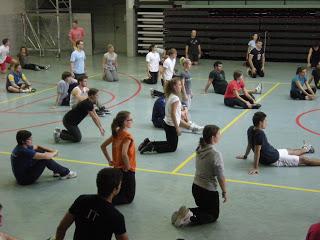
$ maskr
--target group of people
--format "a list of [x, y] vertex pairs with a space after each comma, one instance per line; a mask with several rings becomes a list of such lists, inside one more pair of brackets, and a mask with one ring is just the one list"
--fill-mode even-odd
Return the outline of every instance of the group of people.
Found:
[[[148, 78], [142, 81], [149, 84], [156, 84], [160, 72], [164, 92], [151, 90], [152, 96], [158, 96], [161, 107], [161, 115], [153, 114], [154, 126], [164, 128], [167, 141], [152, 141], [147, 137], [137, 148], [140, 153], [162, 153], [177, 151], [179, 137], [183, 128], [202, 135], [196, 148], [195, 174], [192, 187], [192, 193], [196, 206], [191, 208], [183, 206], [174, 211], [171, 217], [171, 223], [177, 227], [203, 224], [215, 222], [219, 218], [220, 200], [218, 185], [220, 186], [224, 203], [228, 200], [228, 196], [224, 170], [223, 154], [215, 147], [221, 138], [220, 128], [215, 125], [200, 126], [190, 121], [191, 102], [193, 95], [191, 87], [192, 78], [190, 71], [192, 63], [198, 64], [201, 53], [200, 41], [196, 37], [196, 31], [192, 31], [191, 39], [186, 48], [186, 56], [180, 59], [183, 70], [180, 75], [175, 72], [177, 52], [174, 48], [160, 54], [155, 45], [151, 45], [146, 58]], [[96, 178], [97, 194], [81, 195], [76, 199], [60, 222], [55, 235], [56, 240], [64, 239], [66, 232], [74, 222], [76, 226], [73, 239], [110, 239], [115, 233], [116, 239], [128, 240], [124, 217], [113, 205], [129, 204], [134, 200], [136, 189], [136, 145], [133, 135], [129, 132], [133, 125], [133, 118], [130, 112], [122, 111], [117, 113], [111, 124], [111, 134], [101, 145], [101, 150], [111, 168], [105, 168], [99, 171]], [[65, 114], [62, 121], [65, 129], [54, 129], [54, 139], [56, 143], [63, 141], [80, 142], [83, 136], [78, 126], [86, 116], [90, 116], [102, 135], [106, 133], [95, 108], [99, 111], [102, 106], [99, 102], [99, 89], [87, 87], [88, 78], [86, 74], [83, 39], [74, 40], [74, 36], [83, 36], [84, 32], [79, 30], [70, 34], [74, 48], [70, 59], [71, 71], [63, 73], [57, 88], [56, 106], [71, 106], [71, 110]], [[17, 145], [12, 152], [11, 159], [13, 173], [18, 183], [22, 185], [32, 184], [38, 179], [46, 168], [52, 171], [52, 176], [61, 179], [71, 179], [77, 177], [77, 173], [57, 163], [53, 159], [59, 154], [57, 150], [33, 144], [31, 131], [19, 130], [16, 135]], [[300, 149], [276, 149], [268, 141], [264, 131], [267, 126], [267, 115], [262, 112], [255, 112], [252, 118], [252, 124], [247, 131], [248, 143], [244, 154], [236, 157], [240, 159], [246, 159], [252, 150], [254, 154], [253, 167], [249, 170], [249, 174], [259, 174], [259, 163], [279, 167], [307, 165], [312, 166], [320, 166], [320, 160], [307, 158], [304, 154], [315, 152], [311, 144], [304, 144]], [[227, 83], [221, 61], [216, 61], [205, 88], [206, 93], [212, 83], [215, 93], [224, 95], [225, 106], [253, 109], [260, 108], [253, 95], [263, 92], [261, 83], [254, 90], [248, 90], [245, 86], [243, 72], [234, 71], [233, 80]], [[313, 100], [315, 91], [306, 80], [306, 68], [299, 67], [296, 76], [292, 81], [291, 98]], [[264, 54], [261, 40], [255, 40], [256, 46], [248, 51], [249, 76], [264, 76]], [[102, 64], [104, 73], [103, 78], [108, 81], [118, 81], [117, 70], [117, 56], [112, 45], [108, 45], [108, 52], [104, 54]], [[107, 150], [111, 144], [112, 154]], [[297, 92], [305, 95], [297, 97]], [[302, 88], [305, 84], [307, 89]]]

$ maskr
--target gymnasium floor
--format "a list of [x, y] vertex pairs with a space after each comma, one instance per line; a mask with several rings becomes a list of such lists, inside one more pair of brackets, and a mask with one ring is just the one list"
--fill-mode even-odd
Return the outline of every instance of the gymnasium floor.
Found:
[[[52, 133], [55, 127], [62, 126], [61, 120], [64, 113], [69, 108], [61, 107], [51, 110], [56, 94], [55, 85], [58, 81], [62, 72], [69, 69], [68, 56], [59, 60], [53, 57], [41, 58], [33, 57], [33, 62], [52, 65], [48, 71], [38, 72], [24, 71], [37, 90], [35, 94], [7, 94], [4, 89], [5, 77], [1, 75], [0, 106], [0, 201], [4, 207], [3, 211], [5, 223], [1, 230], [12, 234], [20, 239], [35, 240], [45, 239], [53, 235], [60, 220], [78, 195], [85, 193], [95, 193], [95, 179], [97, 171], [105, 166], [106, 162], [100, 149], [100, 144], [110, 133], [110, 125], [113, 118], [119, 110], [129, 110], [133, 114], [134, 126], [131, 130], [138, 145], [145, 137], [160, 140], [165, 138], [164, 131], [153, 128], [151, 121], [151, 113], [154, 100], [149, 95], [149, 86], [140, 84], [138, 80], [145, 77], [145, 65], [143, 57], [131, 58], [119, 56], [120, 83], [109, 83], [101, 80], [101, 54], [87, 59], [89, 86], [101, 89], [100, 98], [113, 111], [112, 115], [101, 119], [107, 131], [103, 138], [89, 117], [79, 125], [84, 136], [80, 144], [54, 144]], [[221, 205], [221, 214], [217, 223], [207, 225], [177, 229], [170, 224], [170, 218], [173, 211], [181, 205], [194, 206], [191, 188], [194, 170], [193, 152], [200, 136], [185, 132], [179, 139], [178, 152], [167, 154], [137, 154], [137, 190], [134, 202], [130, 205], [118, 207], [125, 216], [129, 239], [148, 240], [152, 239], [169, 240], [180, 238], [187, 240], [212, 239], [226, 240], [289, 239], [304, 239], [309, 225], [318, 221], [320, 217], [319, 199], [320, 194], [319, 167], [280, 168], [270, 167], [261, 167], [260, 175], [254, 176], [247, 175], [252, 164], [253, 154], [246, 161], [234, 159], [236, 155], [244, 153], [246, 145], [246, 130], [251, 124], [251, 119], [255, 110], [244, 110], [227, 108], [223, 104], [223, 97], [214, 93], [202, 94], [203, 89], [214, 60], [201, 60], [201, 65], [193, 68], [192, 88], [194, 93], [191, 112], [193, 121], [202, 125], [209, 124], [217, 124], [223, 130], [223, 137], [218, 147], [223, 153], [225, 164], [225, 173], [228, 180], [228, 202]], [[312, 156], [320, 158], [319, 98], [315, 101], [293, 101], [289, 99], [289, 83], [296, 70], [297, 63], [266, 63], [266, 78], [254, 80], [247, 77], [247, 84], [249, 88], [255, 87], [258, 81], [263, 82], [263, 95], [256, 95], [262, 105], [262, 109], [268, 116], [268, 127], [266, 132], [270, 142], [278, 148], [301, 147], [303, 139], [314, 145], [316, 151]], [[9, 154], [15, 145], [15, 134], [18, 129], [27, 129], [33, 132], [33, 143], [58, 149], [60, 153], [57, 159], [62, 164], [78, 172], [78, 178], [64, 181], [53, 179], [50, 172], [46, 171], [36, 184], [22, 187], [16, 184], [11, 170]], [[235, 69], [245, 70], [241, 62], [231, 61], [222, 61], [228, 81]], [[296, 124], [296, 117], [307, 112], [299, 118], [301, 124], [310, 131], [303, 129]], [[72, 239], [73, 228], [68, 231], [66, 239]]]

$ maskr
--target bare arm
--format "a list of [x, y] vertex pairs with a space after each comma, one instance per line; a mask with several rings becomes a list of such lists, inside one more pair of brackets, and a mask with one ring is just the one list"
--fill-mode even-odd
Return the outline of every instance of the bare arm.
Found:
[[227, 196], [226, 185], [226, 181], [224, 176], [220, 177], [217, 178], [221, 189], [222, 191], [222, 196], [224, 199], [223, 203], [224, 202], [228, 201], [227, 200]]
[[310, 86], [309, 82], [307, 80], [305, 84], [306, 85], [308, 90], [310, 91], [311, 95], [313, 95], [314, 97], [315, 94]]
[[125, 168], [126, 171], [130, 170], [131, 166], [130, 165], [128, 153], [129, 146], [131, 142], [132, 141], [128, 139], [124, 141], [122, 149], [122, 161], [124, 162]]
[[103, 136], [105, 131], [102, 126], [99, 118], [96, 112], [93, 110], [94, 111], [90, 111], [89, 114], [92, 119], [93, 120], [95, 124], [98, 128], [102, 136]]
[[246, 149], [246, 151], [244, 155], [239, 155], [235, 158], [240, 159], [247, 159], [247, 158], [251, 151], [251, 148], [248, 142]]
[[58, 150], [47, 148], [49, 147], [45, 147], [38, 145], [33, 145], [33, 149], [37, 151], [42, 151], [54, 153], [52, 152], [58, 152]]
[[117, 240], [129, 240], [127, 233], [123, 233], [125, 234], [117, 235], [115, 236]]
[[58, 152], [59, 151], [56, 151], [52, 152], [47, 152], [41, 153], [37, 152], [34, 156], [33, 159], [37, 160], [41, 160], [45, 159], [46, 160], [50, 160], [56, 156]]
[[61, 221], [58, 227], [57, 228], [55, 240], [63, 240], [65, 236], [66, 232], [71, 225], [73, 224], [74, 220], [74, 216], [72, 214], [68, 213], [66, 213], [64, 217]]
[[265, 54], [263, 54], [262, 57], [262, 70], [264, 70], [265, 62]]
[[177, 101], [173, 103], [172, 104], [171, 111], [170, 115], [171, 113], [171, 117], [173, 121], [174, 125], [176, 129], [176, 130], [178, 137], [181, 133], [179, 127], [179, 125], [176, 118], [176, 111], [178, 107], [179, 102]]
[[297, 81], [295, 82], [297, 87], [306, 95], [309, 96], [313, 96], [311, 94], [307, 93], [299, 81]]
[[251, 54], [249, 54], [249, 59], [248, 59], [251, 69], [255, 69], [255, 67], [254, 67], [252, 59], [253, 59], [253, 55]]
[[244, 86], [243, 91], [245, 96], [254, 102], [256, 101], [252, 98], [252, 97], [248, 92], [248, 91]]
[[73, 95], [78, 101], [79, 102], [83, 101], [83, 100], [87, 99], [87, 96], [81, 96], [80, 91], [78, 88], [74, 88], [71, 93], [71, 95]]
[[74, 62], [70, 62], [70, 68], [72, 75], [74, 72]]
[[260, 156], [261, 148], [263, 146], [259, 145], [255, 145], [254, 148], [254, 160], [253, 167], [249, 172], [250, 175], [258, 174], [259, 173], [259, 169], [258, 168]]
[[108, 152], [107, 147], [109, 145], [112, 143], [112, 136], [111, 136], [103, 142], [100, 147], [109, 164], [111, 166], [113, 165], [112, 160]]
[[199, 43], [198, 47], [198, 51], [199, 53], [198, 54], [200, 59], [201, 55], [201, 45]]
[[205, 93], [208, 93], [208, 90], [213, 81], [213, 79], [212, 78], [208, 78], [208, 80], [204, 90]]
[[189, 49], [188, 45], [186, 45], [185, 50], [185, 57], [188, 58], [188, 47]]
[[307, 63], [309, 68], [311, 65], [310, 60], [311, 62], [311, 57], [313, 50], [314, 49], [310, 48], [309, 51], [307, 58]]

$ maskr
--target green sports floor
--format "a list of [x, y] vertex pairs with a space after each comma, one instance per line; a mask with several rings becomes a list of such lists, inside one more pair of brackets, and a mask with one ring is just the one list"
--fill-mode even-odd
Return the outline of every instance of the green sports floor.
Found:
[[[165, 139], [164, 131], [154, 128], [150, 120], [154, 100], [150, 96], [150, 86], [141, 84], [139, 80], [145, 78], [145, 63], [143, 57], [130, 58], [120, 55], [119, 62], [120, 81], [115, 83], [104, 82], [101, 77], [101, 54], [87, 59], [89, 86], [99, 88], [101, 100], [113, 113], [101, 119], [106, 130], [106, 136], [102, 137], [90, 118], [85, 119], [80, 126], [83, 136], [82, 142], [77, 144], [54, 144], [52, 134], [55, 127], [62, 127], [61, 118], [69, 108], [65, 107], [52, 108], [56, 93], [55, 86], [62, 72], [69, 69], [68, 57], [57, 59], [53, 57], [33, 57], [32, 62], [51, 65], [50, 70], [40, 72], [24, 71], [37, 90], [35, 94], [8, 94], [5, 90], [5, 76], [1, 75], [0, 106], [0, 201], [3, 205], [4, 225], [0, 230], [11, 234], [20, 239], [32, 240], [45, 239], [53, 235], [60, 220], [78, 195], [85, 193], [96, 193], [95, 178], [98, 171], [107, 165], [99, 145], [111, 134], [110, 127], [112, 119], [118, 111], [127, 110], [132, 113], [134, 120], [132, 131], [137, 145], [146, 137], [159, 140]], [[180, 238], [187, 240], [217, 239], [222, 240], [281, 240], [304, 239], [309, 226], [320, 220], [320, 167], [279, 168], [271, 167], [262, 167], [259, 175], [253, 176], [247, 175], [253, 160], [252, 154], [245, 160], [237, 160], [234, 156], [244, 153], [246, 145], [246, 130], [251, 124], [252, 115], [256, 110], [231, 109], [224, 106], [223, 96], [212, 93], [202, 94], [209, 73], [215, 60], [201, 60], [201, 65], [191, 68], [194, 97], [192, 101], [191, 119], [200, 125], [215, 124], [221, 127], [223, 135], [218, 147], [223, 154], [225, 165], [225, 173], [228, 180], [228, 202], [221, 205], [221, 215], [216, 223], [200, 226], [177, 229], [170, 224], [171, 213], [182, 205], [195, 206], [191, 192], [194, 170], [194, 152], [200, 135], [185, 133], [179, 138], [178, 150], [174, 153], [137, 155], [137, 191], [133, 204], [117, 207], [125, 215], [127, 230], [130, 239], [143, 240], [173, 240]], [[268, 114], [268, 126], [266, 133], [270, 142], [277, 148], [301, 147], [303, 140], [313, 144], [316, 152], [309, 157], [320, 158], [320, 99], [313, 101], [294, 101], [289, 99], [290, 80], [294, 75], [298, 63], [266, 63], [266, 77], [254, 79], [246, 78], [248, 88], [254, 88], [260, 80], [263, 84], [263, 95], [256, 95], [262, 106], [261, 110]], [[58, 149], [60, 153], [56, 161], [78, 172], [78, 178], [62, 181], [53, 178], [51, 172], [46, 170], [37, 183], [30, 186], [18, 186], [13, 176], [10, 163], [10, 152], [15, 146], [15, 134], [18, 129], [27, 129], [33, 132], [33, 143]], [[239, 69], [245, 71], [241, 61], [223, 61], [227, 79], [231, 79], [234, 70]], [[72, 239], [74, 227], [68, 230], [67, 239]], [[161, 89], [160, 83], [155, 87]]]

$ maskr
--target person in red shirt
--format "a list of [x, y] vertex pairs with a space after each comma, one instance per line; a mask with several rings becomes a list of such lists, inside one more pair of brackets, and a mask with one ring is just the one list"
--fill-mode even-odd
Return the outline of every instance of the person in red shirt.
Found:
[[254, 96], [250, 93], [248, 91], [245, 86], [243, 73], [240, 71], [235, 71], [233, 75], [234, 76], [234, 80], [230, 81], [228, 84], [226, 91], [224, 95], [224, 103], [225, 105], [230, 107], [234, 107], [234, 106], [246, 109], [257, 109], [261, 107], [261, 105], [256, 103]]
[[72, 25], [72, 27], [69, 32], [69, 39], [75, 51], [76, 49], [76, 42], [79, 40], [83, 41], [84, 40], [85, 32], [83, 28], [78, 26], [78, 20], [73, 20]]
[[[101, 144], [101, 149], [109, 164], [109, 165], [122, 170], [123, 175], [122, 186], [120, 192], [113, 200], [113, 204], [117, 205], [130, 203], [133, 201], [135, 194], [135, 189], [136, 183], [135, 179], [136, 161], [135, 142], [133, 136], [127, 130], [132, 127], [133, 120], [130, 112], [126, 111], [120, 111], [116, 116], [113, 121], [111, 125], [112, 135], [106, 140]], [[112, 159], [110, 156], [106, 147], [112, 143]]]
[[316, 223], [316, 224], [311, 225], [308, 231], [306, 238], [306, 240], [319, 240], [320, 238], [320, 223]]

